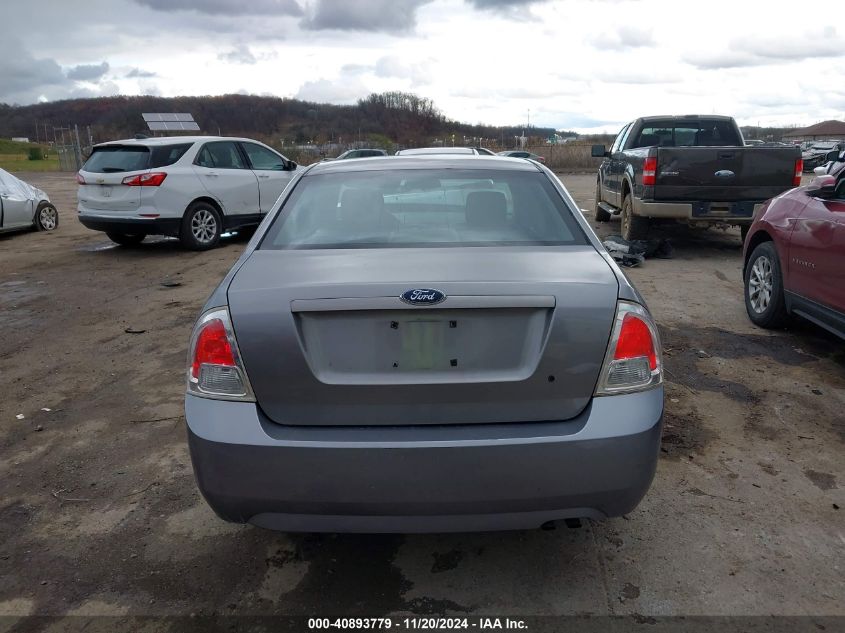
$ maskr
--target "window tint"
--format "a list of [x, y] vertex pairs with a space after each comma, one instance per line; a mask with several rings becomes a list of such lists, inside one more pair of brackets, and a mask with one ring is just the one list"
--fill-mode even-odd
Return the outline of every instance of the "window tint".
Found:
[[625, 150], [630, 134], [634, 127], [631, 123], [624, 132], [619, 147], [619, 151]]
[[612, 146], [611, 145], [610, 153], [614, 153], [619, 151], [622, 145], [622, 141], [626, 134], [629, 130], [632, 124], [628, 124], [619, 132]]
[[649, 121], [640, 131], [635, 142], [631, 147], [648, 147], [652, 146], [669, 147], [692, 146], [743, 146], [737, 131], [731, 122], [726, 120], [702, 120], [678, 121], [673, 120], [659, 121]]
[[112, 146], [95, 147], [91, 155], [82, 168], [85, 171], [95, 173], [110, 173], [142, 170], [149, 169], [150, 153], [148, 148], [143, 146], [124, 146], [110, 145]]
[[196, 165], [212, 168], [235, 169], [245, 169], [246, 167], [240, 154], [234, 142], [228, 141], [207, 143], [200, 152], [196, 161]]
[[260, 170], [268, 170], [281, 171], [285, 169], [285, 165], [282, 157], [263, 147], [253, 143], [243, 143], [241, 144], [248, 156], [253, 169]]
[[323, 174], [303, 178], [268, 231], [260, 248], [281, 249], [434, 247], [439, 246], [542, 245], [586, 244], [586, 239], [568, 207], [546, 177], [535, 172], [472, 170], [392, 170], [388, 171]]
[[186, 143], [188, 144], [170, 145], [155, 147], [151, 148], [150, 168], [156, 168], [172, 165], [182, 157], [194, 143]]

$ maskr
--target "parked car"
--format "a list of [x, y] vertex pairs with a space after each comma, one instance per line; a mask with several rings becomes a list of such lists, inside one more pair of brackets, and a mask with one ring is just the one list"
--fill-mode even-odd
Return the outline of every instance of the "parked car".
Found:
[[400, 150], [394, 153], [397, 156], [434, 155], [480, 155], [487, 152], [480, 151], [476, 148], [466, 147], [427, 147], [425, 148], [411, 148]]
[[604, 158], [597, 175], [595, 221], [606, 222], [615, 214], [621, 215], [621, 233], [626, 240], [646, 239], [651, 221], [675, 221], [697, 226], [740, 226], [744, 239], [755, 212], [764, 202], [801, 182], [802, 164], [799, 149], [788, 147], [745, 146], [737, 124], [731, 117], [687, 115], [640, 118], [623, 127], [609, 151], [602, 145], [593, 145], [592, 156]]
[[530, 152], [519, 150], [508, 150], [506, 151], [502, 151], [497, 153], [497, 155], [502, 156], [514, 158], [523, 158], [528, 159], [535, 160], [541, 163], [545, 164], [545, 157], [537, 155]]
[[[190, 450], [199, 489], [223, 519], [287, 531], [413, 532], [531, 528], [550, 521], [617, 516], [631, 512], [650, 487], [659, 451], [663, 398], [661, 348], [655, 324], [639, 294], [609, 256], [553, 173], [528, 161], [452, 155], [318, 163], [298, 174], [238, 261], [206, 303], [190, 339], [185, 408]], [[428, 191], [437, 203], [419, 204], [412, 195]], [[470, 189], [464, 204], [455, 203], [451, 192]]]
[[828, 156], [829, 160], [825, 163], [813, 169], [813, 171], [817, 176], [821, 175], [837, 173], [842, 166], [845, 165], [845, 150], [835, 154], [831, 154]]
[[836, 173], [819, 176], [810, 184], [793, 190], [769, 201], [755, 219], [744, 245], [744, 277], [746, 310], [752, 322], [764, 328], [783, 327], [790, 315], [799, 315], [845, 339], [845, 165], [841, 165]]
[[30, 229], [49, 231], [58, 228], [59, 218], [57, 210], [45, 192], [29, 184], [4, 170], [0, 169], [0, 233]]
[[298, 168], [296, 164], [266, 145], [250, 139], [222, 137], [182, 137], [132, 139], [95, 145], [91, 155], [78, 174], [79, 220], [88, 228], [105, 232], [112, 241], [122, 245], [135, 245], [151, 234], [177, 236], [186, 248], [201, 250], [215, 246], [223, 232], [257, 225], [272, 207]]
[[814, 143], [809, 147], [803, 151], [802, 156], [805, 172], [813, 172], [815, 168], [833, 160], [845, 149], [845, 142], [831, 141], [819, 141]]
[[387, 156], [387, 151], [380, 149], [354, 149], [341, 153], [335, 160], [340, 160], [360, 158], [380, 157]]

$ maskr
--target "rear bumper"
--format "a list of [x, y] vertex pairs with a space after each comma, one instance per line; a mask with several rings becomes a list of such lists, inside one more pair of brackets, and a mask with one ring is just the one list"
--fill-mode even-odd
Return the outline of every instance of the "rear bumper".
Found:
[[632, 204], [634, 215], [653, 218], [661, 218], [718, 223], [722, 222], [730, 224], [751, 224], [758, 209], [763, 206], [764, 202], [743, 201], [737, 202], [711, 202], [703, 201], [681, 202], [664, 202], [644, 201], [640, 199], [634, 198]]
[[287, 531], [374, 532], [437, 532], [535, 528], [548, 521], [570, 518], [604, 518], [629, 513], [643, 498], [653, 479], [658, 455], [663, 407], [663, 388], [640, 393], [594, 399], [577, 419], [561, 422], [419, 427], [285, 427], [269, 421], [255, 404], [208, 400], [188, 395], [185, 404], [189, 445], [198, 486], [211, 507], [224, 519]]
[[78, 216], [80, 222], [89, 229], [107, 232], [130, 233], [142, 233], [150, 235], [165, 235], [178, 237], [182, 218], [148, 218], [126, 217], [114, 217], [84, 214]]

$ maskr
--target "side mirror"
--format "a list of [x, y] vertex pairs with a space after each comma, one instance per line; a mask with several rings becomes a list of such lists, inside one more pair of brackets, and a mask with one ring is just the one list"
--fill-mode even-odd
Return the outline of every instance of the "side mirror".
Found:
[[591, 152], [592, 157], [600, 157], [602, 158], [610, 156], [604, 145], [592, 145]]
[[825, 165], [815, 167], [813, 171], [816, 176], [822, 176], [827, 174], [827, 166]]
[[814, 179], [806, 190], [807, 195], [824, 199], [833, 197], [836, 190], [836, 178], [831, 175], [821, 175], [814, 178]]
[[290, 160], [287, 163], [287, 169], [291, 171], [295, 170], [297, 168], [297, 164], [294, 161]]

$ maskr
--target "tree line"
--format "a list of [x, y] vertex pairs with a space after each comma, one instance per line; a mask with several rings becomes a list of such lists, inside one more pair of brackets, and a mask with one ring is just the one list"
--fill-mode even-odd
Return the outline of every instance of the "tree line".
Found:
[[[504, 140], [509, 146], [525, 127], [517, 125], [501, 127], [469, 124], [450, 120], [438, 109], [432, 100], [409, 93], [394, 91], [368, 95], [353, 105], [322, 104], [294, 99], [252, 95], [192, 96], [168, 98], [152, 96], [121, 96], [65, 100], [22, 106], [0, 103], [0, 138], [28, 137], [32, 140], [53, 140], [53, 129], [76, 125], [87, 136], [89, 126], [95, 142], [127, 138], [139, 133], [149, 133], [141, 114], [147, 112], [175, 113], [190, 112], [204, 133], [257, 138], [272, 145], [337, 142], [349, 144], [355, 141], [376, 138], [403, 146], [428, 145], [435, 139], [454, 139], [457, 145], [465, 145], [464, 138]], [[530, 128], [531, 137], [547, 137], [555, 132], [552, 128]]]

